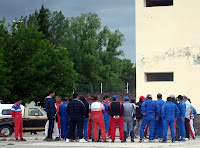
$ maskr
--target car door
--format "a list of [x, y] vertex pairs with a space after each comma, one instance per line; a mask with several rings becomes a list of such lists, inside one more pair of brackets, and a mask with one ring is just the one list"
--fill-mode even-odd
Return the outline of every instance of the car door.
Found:
[[24, 130], [44, 130], [45, 125], [47, 120], [46, 114], [39, 108], [35, 107], [28, 107], [30, 108], [26, 108], [25, 119], [23, 121]]

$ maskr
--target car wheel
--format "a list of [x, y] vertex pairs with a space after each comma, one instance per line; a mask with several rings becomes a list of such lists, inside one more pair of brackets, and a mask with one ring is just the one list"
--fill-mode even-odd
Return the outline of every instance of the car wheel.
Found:
[[1, 126], [0, 129], [0, 134], [2, 135], [9, 136], [7, 135], [12, 135], [12, 128], [10, 126], [6, 125], [5, 126]]

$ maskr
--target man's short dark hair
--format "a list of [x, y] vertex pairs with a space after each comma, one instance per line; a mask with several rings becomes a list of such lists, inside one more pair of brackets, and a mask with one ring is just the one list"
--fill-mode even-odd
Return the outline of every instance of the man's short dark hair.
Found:
[[183, 96], [181, 95], [180, 94], [177, 98], [181, 100], [183, 100]]
[[66, 96], [63, 101], [66, 102], [69, 100], [68, 96], [67, 98]]
[[162, 98], [162, 94], [160, 92], [158, 95], [157, 93], [157, 98]]
[[72, 97], [69, 97], [69, 102], [73, 100]]
[[53, 93], [55, 93], [55, 91], [51, 90], [48, 92], [48, 96]]
[[17, 99], [16, 97], [16, 102], [20, 101], [21, 100], [22, 100], [19, 96]]
[[131, 103], [135, 103], [135, 99], [131, 99]]
[[110, 97], [107, 95], [106, 94], [103, 98], [104, 101], [106, 99]]
[[168, 96], [167, 101], [172, 101], [172, 99], [173, 98], [169, 97]]
[[78, 96], [78, 94], [76, 93], [73, 94], [73, 99], [77, 98]]
[[81, 96], [80, 99], [83, 103], [85, 101], [85, 97], [83, 96]]
[[93, 96], [94, 99], [92, 100], [98, 100], [98, 96]]

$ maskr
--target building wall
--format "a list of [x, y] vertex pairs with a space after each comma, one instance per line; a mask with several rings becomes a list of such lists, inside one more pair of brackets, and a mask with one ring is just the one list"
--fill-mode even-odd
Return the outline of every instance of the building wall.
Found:
[[[200, 4], [200, 0], [174, 0], [173, 6], [145, 7], [145, 0], [136, 0], [136, 69], [136, 90], [137, 98], [142, 95], [145, 95], [149, 93], [152, 94], [153, 98], [156, 99], [156, 93], [162, 93], [164, 100], [171, 94], [175, 94], [176, 96], [180, 94], [188, 96], [191, 100], [193, 105], [197, 110], [199, 114], [200, 112], [200, 66], [200, 10], [199, 8]], [[174, 82], [145, 82], [145, 72], [174, 72]]]

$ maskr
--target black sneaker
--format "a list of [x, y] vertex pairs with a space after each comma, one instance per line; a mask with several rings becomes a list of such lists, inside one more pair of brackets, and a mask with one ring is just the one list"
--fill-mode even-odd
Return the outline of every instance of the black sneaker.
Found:
[[144, 139], [141, 138], [139, 142], [141, 143], [144, 142]]
[[26, 139], [22, 138], [20, 138], [20, 141], [26, 141]]
[[60, 141], [60, 137], [56, 137], [55, 140], [56, 141]]
[[47, 142], [55, 141], [52, 139], [52, 138], [47, 138]]
[[20, 139], [16, 138], [16, 142], [22, 141]]
[[125, 140], [121, 140], [121, 143], [125, 143], [127, 141]]
[[173, 142], [171, 143], [175, 143], [175, 140], [174, 139], [170, 140]]
[[112, 140], [111, 143], [114, 143], [114, 140]]
[[164, 139], [160, 142], [163, 143], [167, 143], [167, 141], [168, 140]]
[[134, 139], [131, 139], [131, 142], [135, 142]]

